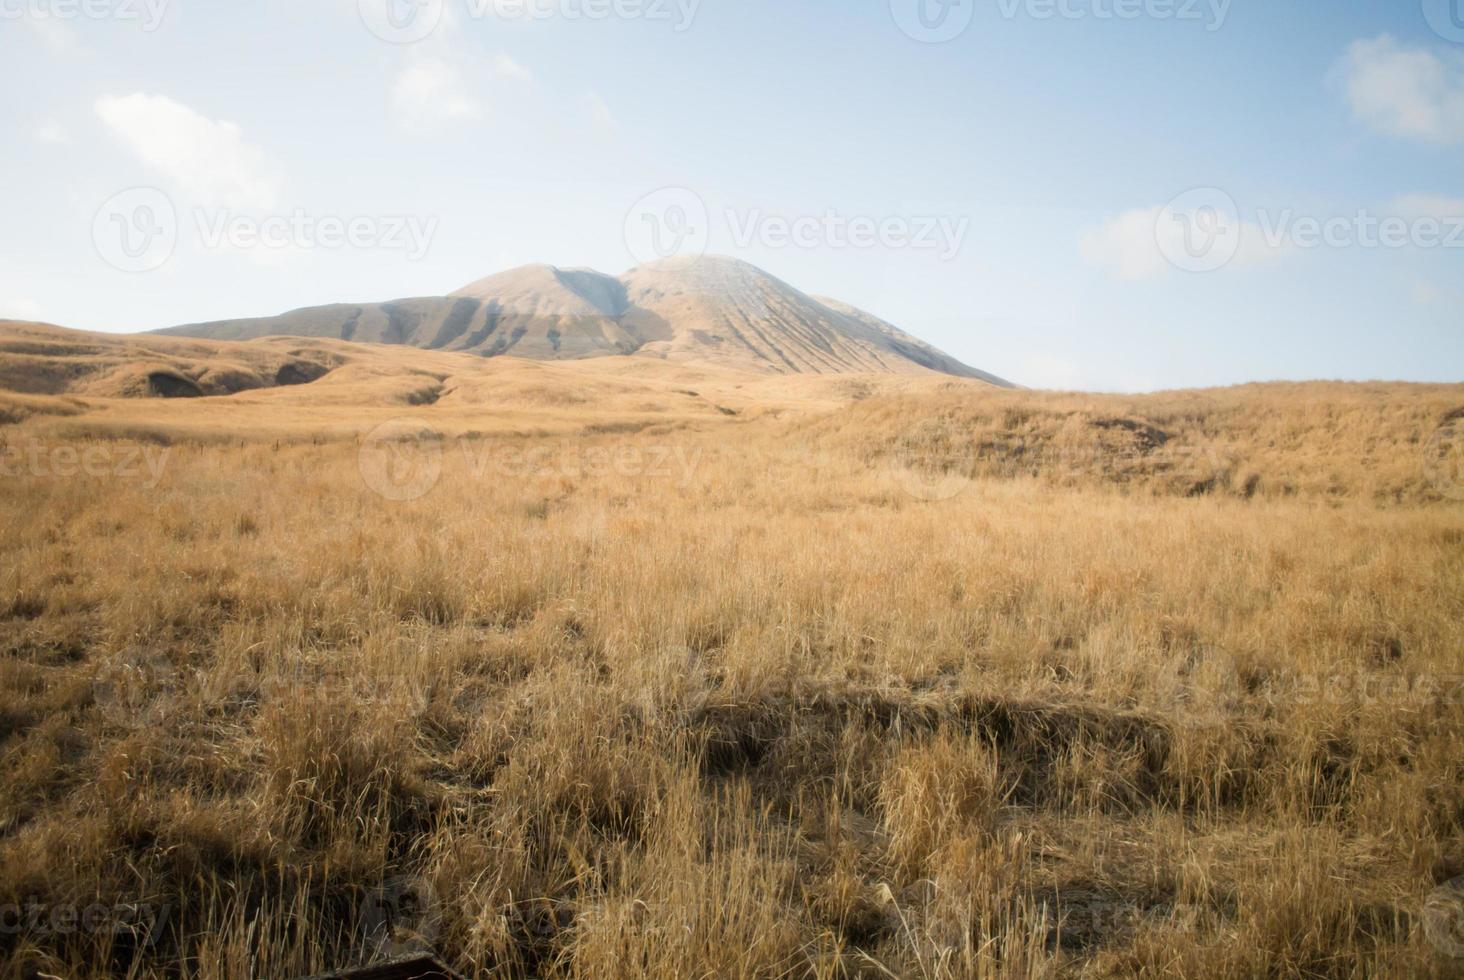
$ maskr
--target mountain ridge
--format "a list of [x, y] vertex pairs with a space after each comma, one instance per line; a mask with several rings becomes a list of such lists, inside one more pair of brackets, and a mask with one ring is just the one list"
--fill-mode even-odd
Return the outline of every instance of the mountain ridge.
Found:
[[587, 268], [528, 265], [486, 276], [444, 296], [408, 298], [378, 303], [335, 304], [297, 309], [277, 316], [190, 324], [158, 330], [157, 334], [216, 340], [251, 340], [273, 335], [409, 346], [494, 357], [508, 355], [540, 360], [563, 360], [616, 355], [654, 357], [679, 362], [704, 361], [749, 371], [776, 374], [935, 373], [973, 379], [1002, 387], [1016, 387], [1004, 379], [969, 366], [875, 316], [838, 301], [811, 296], [744, 261], [718, 256], [667, 259], [637, 267], [616, 278]]

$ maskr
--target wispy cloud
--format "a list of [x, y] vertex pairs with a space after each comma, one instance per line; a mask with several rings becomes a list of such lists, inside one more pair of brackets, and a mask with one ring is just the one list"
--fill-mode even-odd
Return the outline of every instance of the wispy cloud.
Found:
[[1389, 34], [1375, 39], [1354, 42], [1339, 66], [1338, 75], [1353, 113], [1358, 119], [1384, 135], [1433, 143], [1454, 144], [1464, 142], [1464, 56], [1454, 52], [1435, 53], [1427, 49], [1405, 47]]
[[[1080, 238], [1080, 250], [1085, 261], [1120, 280], [1133, 281], [1152, 279], [1183, 268], [1174, 257], [1187, 255], [1186, 230], [1179, 221], [1165, 221], [1167, 209], [1164, 205], [1127, 211], [1082, 234]], [[1234, 248], [1233, 257], [1221, 264], [1234, 267], [1252, 266], [1278, 260], [1288, 251], [1285, 242], [1272, 242], [1259, 225], [1223, 213], [1215, 218], [1223, 224], [1218, 231], [1226, 236], [1239, 236], [1234, 245], [1225, 245], [1217, 240], [1211, 244], [1216, 247]]]
[[275, 206], [279, 187], [277, 172], [262, 150], [247, 141], [239, 127], [231, 122], [209, 119], [191, 108], [166, 96], [137, 93], [121, 97], [105, 96], [96, 101], [95, 110], [100, 119], [147, 167], [174, 183], [197, 204], [207, 206], [269, 208]]

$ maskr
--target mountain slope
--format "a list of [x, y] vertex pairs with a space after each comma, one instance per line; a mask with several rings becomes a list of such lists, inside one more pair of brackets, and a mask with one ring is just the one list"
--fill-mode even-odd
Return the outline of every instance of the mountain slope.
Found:
[[672, 259], [631, 270], [624, 278], [628, 298], [639, 316], [654, 324], [669, 324], [672, 336], [649, 346], [641, 352], [678, 360], [707, 359], [755, 370], [771, 370], [781, 373], [900, 373], [919, 368], [836, 311], [745, 262], [712, 259]]
[[563, 270], [545, 265], [532, 265], [484, 278], [451, 294], [455, 300], [479, 303], [483, 308], [482, 331], [465, 337], [456, 348], [492, 356], [504, 353], [539, 359], [562, 359], [614, 354], [632, 354], [647, 341], [623, 321], [628, 308], [625, 288], [617, 279], [589, 270]]
[[243, 340], [275, 335], [314, 337], [472, 353], [487, 357], [509, 355], [545, 361], [615, 355], [637, 355], [679, 362], [706, 362], [759, 373], [795, 374], [935, 372], [1008, 386], [1002, 379], [967, 366], [871, 315], [835, 301], [814, 298], [741, 260], [710, 256], [672, 259], [637, 267], [618, 279], [591, 270], [532, 265], [489, 276], [444, 297], [416, 298], [376, 304], [334, 305], [298, 310], [276, 317], [185, 325], [159, 333], [218, 340]]
[[927, 343], [866, 312], [832, 299], [817, 297], [820, 303], [871, 332], [876, 343], [883, 343], [908, 360], [937, 372], [978, 379], [1000, 387], [1017, 387], [1013, 383], [989, 373], [967, 366]]

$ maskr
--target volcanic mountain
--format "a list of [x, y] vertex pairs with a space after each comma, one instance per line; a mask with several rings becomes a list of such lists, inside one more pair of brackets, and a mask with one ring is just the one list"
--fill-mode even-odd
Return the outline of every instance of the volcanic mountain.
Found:
[[783, 374], [880, 373], [941, 373], [1009, 387], [1009, 382], [968, 366], [874, 316], [835, 301], [811, 297], [742, 260], [711, 256], [669, 259], [641, 266], [617, 278], [586, 269], [561, 269], [545, 265], [526, 266], [481, 279], [447, 296], [305, 308], [275, 317], [186, 325], [158, 332], [214, 340], [248, 340], [271, 336], [311, 337], [543, 360], [562, 360], [614, 355], [654, 357], [676, 362], [703, 362], [757, 372]]

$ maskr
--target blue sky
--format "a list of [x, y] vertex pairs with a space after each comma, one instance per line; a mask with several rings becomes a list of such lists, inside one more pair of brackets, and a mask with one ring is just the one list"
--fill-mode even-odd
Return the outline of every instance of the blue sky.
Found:
[[[643, 202], [691, 202], [689, 247], [743, 257], [804, 290], [862, 306], [976, 366], [1033, 386], [1136, 390], [1310, 378], [1464, 381], [1464, 0], [952, 0], [664, 0], [479, 0], [421, 0], [395, 23], [436, 28], [415, 43], [389, 43], [372, 32], [392, 0], [0, 0], [0, 110], [6, 137], [0, 168], [7, 208], [0, 229], [0, 314], [95, 330], [137, 330], [328, 303], [442, 294], [494, 271], [535, 261], [619, 273], [648, 257], [635, 232]], [[126, 232], [140, 186], [162, 195], [177, 230], [167, 249], [133, 272], [105, 236]], [[295, 231], [269, 247], [218, 230], [272, 220], [317, 228], [364, 219], [359, 239], [334, 247]], [[908, 231], [944, 228], [915, 243], [894, 232], [854, 247], [837, 230], [858, 222]], [[1387, 221], [1404, 237], [1385, 246], [1368, 231]], [[780, 221], [808, 232], [796, 242], [778, 234]], [[922, 22], [956, 34], [933, 44]]]

